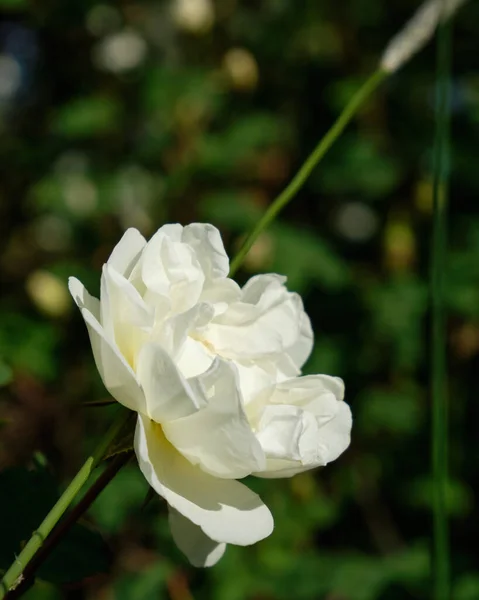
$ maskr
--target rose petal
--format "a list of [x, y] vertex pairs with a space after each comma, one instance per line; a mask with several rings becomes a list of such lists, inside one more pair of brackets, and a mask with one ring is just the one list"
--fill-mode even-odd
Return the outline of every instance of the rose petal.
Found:
[[186, 518], [173, 508], [169, 507], [169, 522], [172, 536], [177, 546], [186, 556], [192, 565], [196, 567], [210, 567], [216, 564], [222, 557], [226, 549], [226, 544], [217, 542], [205, 535], [201, 528], [196, 525]]
[[166, 499], [168, 504], [201, 528], [206, 535], [215, 541], [240, 545], [250, 545], [270, 535], [273, 529], [273, 518], [268, 508], [264, 505], [259, 496], [237, 481], [212, 477], [187, 461], [165, 438], [160, 426], [140, 415], [135, 434], [135, 449], [140, 467], [147, 480], [157, 493]]
[[106, 388], [115, 399], [126, 407], [139, 412], [144, 412], [146, 407], [143, 393], [134, 372], [114, 344], [105, 338], [105, 333], [98, 322], [88, 310], [82, 309], [82, 315], [87, 325], [95, 362], [101, 378]]
[[345, 388], [343, 380], [339, 377], [321, 374], [304, 376], [283, 382], [278, 387], [279, 392], [295, 389], [302, 390], [303, 395], [305, 392], [309, 397], [314, 394], [317, 395], [327, 394], [328, 393], [333, 394], [337, 401], [343, 400]]
[[268, 458], [288, 460], [301, 462], [305, 467], [315, 463], [318, 458], [316, 449], [318, 433], [318, 427], [314, 415], [295, 406], [269, 405], [265, 409], [259, 424], [257, 435], [262, 447]]
[[169, 300], [173, 310], [178, 313], [185, 311], [193, 307], [198, 301], [204, 284], [205, 276], [197, 255], [190, 245], [181, 241], [181, 237], [183, 229], [180, 224], [162, 226], [151, 239], [143, 252], [142, 261], [142, 280], [149, 290]]
[[69, 290], [76, 304], [80, 309], [85, 308], [90, 311], [95, 318], [99, 321], [100, 317], [100, 303], [98, 299], [90, 295], [83, 284], [75, 277], [69, 277], [68, 282]]
[[296, 344], [300, 334], [301, 315], [303, 310], [299, 295], [288, 292], [284, 285], [284, 278], [276, 275], [260, 275], [250, 279], [243, 289], [241, 299], [229, 305], [226, 311], [216, 317], [205, 331], [205, 338], [219, 354], [227, 358], [243, 360], [261, 359], [272, 355], [287, 354], [288, 350]]
[[[260, 397], [261, 399], [263, 390], [271, 390], [278, 379], [278, 374], [273, 365], [266, 361], [254, 361], [243, 362], [237, 361], [235, 362], [239, 375], [239, 384], [244, 401], [248, 416], [251, 423], [251, 409], [255, 412], [256, 400]], [[265, 406], [261, 403], [260, 410]], [[251, 402], [255, 405], [250, 407]]]
[[159, 344], [147, 343], [141, 349], [138, 359], [137, 372], [138, 378], [141, 383], [146, 399], [147, 413], [156, 423], [162, 423], [185, 417], [194, 413], [198, 410], [202, 402], [201, 398], [180, 373], [169, 355]]
[[146, 241], [136, 228], [130, 228], [125, 233], [113, 250], [107, 263], [119, 273], [125, 277], [128, 278], [132, 270], [139, 258], [146, 243]]
[[309, 357], [313, 348], [314, 336], [310, 320], [307, 314], [301, 308], [300, 313], [300, 318], [299, 335], [295, 343], [287, 349], [287, 354], [297, 369], [300, 370]]
[[292, 405], [301, 408], [310, 412], [315, 416], [319, 426], [324, 425], [336, 416], [340, 406], [340, 402], [344, 396], [344, 383], [340, 378], [326, 375], [311, 375], [309, 376], [297, 377], [277, 384], [272, 390], [270, 395], [267, 399], [267, 403], [276, 404]]
[[90, 296], [78, 280], [71, 278], [69, 282], [70, 291], [80, 309], [87, 326], [95, 362], [101, 378], [106, 388], [117, 401], [133, 410], [142, 412], [146, 409], [144, 396], [139, 383], [136, 378], [135, 374], [113, 341], [107, 337], [95, 314], [98, 315], [98, 301]]
[[108, 335], [114, 338], [116, 344], [129, 364], [135, 369], [138, 352], [150, 335], [154, 325], [154, 310], [146, 304], [134, 286], [111, 266], [107, 264], [103, 269], [101, 284], [101, 322]]
[[216, 359], [206, 373], [190, 381], [195, 383], [204, 394], [206, 404], [200, 410], [189, 416], [163, 424], [163, 430], [168, 440], [193, 464], [198, 464], [203, 470], [217, 477], [236, 479], [244, 477], [255, 471], [264, 469], [266, 465], [264, 453], [253, 432], [243, 409], [235, 368], [231, 363]]
[[[182, 361], [186, 345], [190, 342], [197, 342], [195, 332], [205, 326], [212, 319], [214, 312], [212, 307], [205, 303], [199, 303], [189, 310], [179, 314], [175, 314], [162, 322], [160, 327], [155, 330], [155, 338], [168, 352], [174, 359], [176, 363]], [[197, 370], [197, 365], [192, 364], [190, 365], [185, 365], [187, 373], [184, 373], [186, 377], [194, 376], [189, 373]], [[213, 359], [210, 359], [207, 366], [194, 374], [205, 371], [211, 363]]]
[[195, 251], [208, 280], [219, 278], [226, 278], [229, 271], [229, 259], [226, 253], [220, 233], [217, 228], [210, 224], [196, 223], [192, 223], [184, 228], [182, 237], [183, 241], [189, 244]]
[[193, 338], [188, 336], [185, 340], [180, 351], [175, 358], [177, 366], [184, 377], [189, 378], [195, 377], [209, 369], [215, 357], [213, 353], [201, 342]]
[[310, 465], [306, 467], [299, 462], [283, 459], [267, 459], [267, 470], [252, 474], [256, 477], [266, 479], [274, 479], [289, 478], [321, 465]]
[[350, 407], [344, 402], [339, 402], [338, 412], [335, 417], [319, 429], [319, 440], [323, 456], [324, 464], [334, 461], [349, 447], [351, 439], [352, 417]]
[[145, 303], [142, 297], [133, 285], [110, 265], [105, 264], [102, 273], [102, 278], [105, 282], [108, 292], [108, 301], [104, 303], [110, 311], [114, 313], [114, 322], [122, 324], [125, 323], [133, 325], [139, 328], [151, 327], [153, 324], [153, 309]]
[[223, 314], [228, 308], [230, 304], [238, 301], [241, 296], [241, 289], [237, 283], [234, 280], [227, 278], [222, 279], [218, 278], [210, 281], [207, 280], [203, 289], [200, 300], [211, 304], [213, 308], [215, 317], [216, 316]]
[[248, 407], [248, 413], [257, 431], [257, 436], [267, 456], [267, 469], [263, 473], [254, 473], [261, 477], [281, 477], [290, 476], [302, 471], [327, 464], [338, 457], [349, 446], [352, 421], [350, 408], [342, 400], [344, 393], [344, 385], [341, 379], [324, 375], [313, 375], [294, 378], [280, 383], [261, 393]]

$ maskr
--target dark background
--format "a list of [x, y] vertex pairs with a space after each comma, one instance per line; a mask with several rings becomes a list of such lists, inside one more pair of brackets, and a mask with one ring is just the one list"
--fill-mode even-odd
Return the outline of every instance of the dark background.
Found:
[[[84, 408], [82, 402], [108, 399], [93, 363], [86, 330], [66, 290], [67, 276], [75, 275], [97, 294], [101, 266], [126, 227], [135, 226], [147, 237], [165, 222], [209, 221], [219, 227], [232, 256], [243, 235], [294, 173], [356, 89], [376, 67], [384, 46], [419, 5], [415, 0], [208, 0], [102, 3], [91, 0], [0, 0], [0, 383], [0, 568], [6, 568], [53, 502], [57, 488], [69, 481], [112, 418], [112, 407]], [[123, 469], [90, 510], [85, 527], [76, 529], [40, 573], [40, 579], [25, 597], [31, 600], [79, 599], [348, 600], [430, 599], [429, 544], [431, 535], [430, 404], [428, 389], [428, 271], [432, 202], [432, 149], [434, 134], [435, 47], [432, 43], [373, 96], [279, 220], [257, 242], [238, 277], [242, 281], [255, 272], [274, 271], [288, 275], [289, 287], [301, 293], [314, 326], [317, 343], [305, 370], [342, 376], [355, 419], [351, 448], [328, 468], [286, 480], [251, 481], [275, 514], [274, 535], [252, 548], [229, 548], [224, 559], [210, 571], [191, 569], [170, 540], [164, 507], [157, 499], [141, 509], [148, 488], [134, 463]], [[452, 528], [454, 600], [479, 599], [478, 515], [475, 506], [479, 469], [477, 378], [479, 363], [479, 65], [478, 61], [479, 5], [472, 1], [461, 10], [454, 24], [450, 236], [447, 277], [451, 479], [448, 500]]]

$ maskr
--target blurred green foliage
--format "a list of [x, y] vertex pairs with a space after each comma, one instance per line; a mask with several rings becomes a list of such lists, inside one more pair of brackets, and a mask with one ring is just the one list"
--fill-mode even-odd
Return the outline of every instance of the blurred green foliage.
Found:
[[[365, 76], [374, 69], [383, 47], [419, 4], [416, 0], [306, 0], [297, 3], [284, 0], [138, 0], [119, 3], [82, 0], [63, 2], [0, 0], [0, 456], [1, 478], [20, 468], [25, 492], [9, 522], [4, 521], [14, 485], [0, 484], [0, 569], [13, 557], [11, 533], [19, 544], [38, 523], [26, 521], [31, 498], [42, 515], [57, 492], [37, 485], [34, 454], [41, 450], [56, 486], [67, 482], [110, 421], [111, 408], [82, 408], [82, 402], [107, 398], [94, 367], [84, 324], [72, 309], [66, 290], [66, 277], [75, 274], [97, 294], [101, 266], [124, 229], [133, 225], [149, 236], [164, 222], [206, 220], [218, 226], [232, 255], [245, 233], [301, 163]], [[253, 247], [239, 276], [242, 281], [252, 273], [273, 270], [288, 275], [289, 286], [301, 293], [315, 329], [316, 345], [305, 371], [336, 374], [343, 377], [355, 419], [352, 447], [332, 466], [288, 480], [250, 482], [272, 509], [277, 524], [273, 536], [252, 548], [229, 548], [221, 563], [204, 573], [189, 567], [170, 539], [163, 505], [156, 499], [142, 509], [148, 486], [132, 463], [123, 469], [92, 507], [87, 517], [95, 527], [94, 539], [77, 540], [64, 565], [50, 565], [24, 597], [30, 600], [114, 598], [120, 600], [260, 599], [391, 600], [430, 598], [428, 544], [431, 527], [431, 496], [429, 434], [427, 282], [431, 205], [431, 153], [434, 123], [434, 49], [429, 47], [382, 87], [327, 156], [298, 197]], [[479, 476], [477, 373], [479, 362], [479, 175], [477, 168], [479, 76], [476, 65], [479, 5], [470, 2], [456, 18], [454, 50], [452, 184], [447, 296], [450, 313], [448, 328], [452, 441], [449, 504], [452, 523], [454, 600], [479, 598], [479, 571], [476, 548], [479, 526], [474, 503]], [[106, 542], [112, 562], [109, 568], [96, 553]], [[109, 573], [84, 580], [92, 568]]]

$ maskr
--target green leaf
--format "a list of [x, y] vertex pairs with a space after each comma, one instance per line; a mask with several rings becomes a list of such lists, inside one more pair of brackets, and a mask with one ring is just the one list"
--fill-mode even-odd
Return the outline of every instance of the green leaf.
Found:
[[13, 377], [12, 369], [0, 358], [0, 386], [4, 386], [9, 384]]
[[[456, 479], [449, 478], [445, 496], [448, 513], [452, 516], [461, 517], [468, 515], [472, 511], [474, 504], [473, 494], [470, 488], [462, 482]], [[432, 510], [434, 494], [433, 493], [434, 483], [430, 476], [416, 481], [410, 486], [407, 496], [407, 498], [411, 505]]]
[[462, 576], [457, 582], [454, 589], [454, 594], [453, 596], [455, 600], [477, 600], [479, 597], [479, 573], [469, 573]]
[[183, 114], [187, 120], [192, 114], [198, 118], [206, 118], [209, 114], [217, 111], [222, 102], [222, 90], [217, 79], [213, 78], [208, 70], [184, 67], [180, 70], [164, 67], [150, 69], [146, 78], [143, 90], [143, 100], [145, 112], [156, 117], [165, 129], [173, 128], [176, 122], [182, 119]]
[[131, 420], [127, 421], [119, 433], [117, 437], [108, 449], [105, 458], [108, 458], [127, 451], [133, 450], [135, 427], [136, 425], [134, 419], [129, 419]]
[[344, 137], [336, 146], [326, 159], [324, 168], [313, 174], [311, 184], [313, 188], [329, 194], [341, 194], [362, 192], [366, 197], [382, 199], [393, 191], [399, 182], [401, 173], [398, 161], [393, 157], [387, 155], [382, 148], [378, 147], [368, 139]]
[[93, 505], [90, 512], [102, 528], [111, 533], [117, 533], [121, 528], [125, 519], [134, 511], [140, 511], [142, 503], [148, 488], [148, 484], [138, 468], [125, 466], [102, 492]]
[[406, 549], [403, 553], [389, 556], [380, 561], [374, 557], [357, 555], [344, 558], [335, 571], [331, 587], [331, 591], [339, 596], [343, 596], [349, 600], [376, 600], [389, 584], [393, 582], [399, 582], [414, 583], [421, 580], [428, 571], [428, 554], [425, 548]]
[[250, 195], [233, 190], [226, 189], [215, 193], [211, 193], [203, 198], [200, 207], [202, 217], [206, 220], [226, 226], [237, 232], [245, 231], [254, 225], [257, 220], [261, 217], [262, 212], [258, 207], [253, 204]]
[[344, 349], [340, 341], [332, 338], [323, 336], [318, 338], [315, 342], [311, 355], [306, 364], [302, 369], [304, 374], [309, 374], [326, 373], [330, 374], [341, 373], [342, 369], [342, 364], [344, 360]]
[[272, 271], [288, 275], [288, 288], [297, 291], [303, 291], [308, 288], [313, 280], [330, 290], [339, 290], [343, 288], [350, 282], [351, 274], [347, 263], [341, 259], [331, 246], [316, 233], [310, 232], [302, 228], [296, 228], [280, 222], [273, 225], [270, 231], [274, 237], [276, 247], [271, 267]]
[[22, 594], [22, 600], [62, 600], [62, 595], [60, 591], [52, 584], [48, 582], [40, 580], [36, 580], [34, 584], [29, 590]]
[[167, 579], [170, 575], [172, 571], [171, 567], [167, 563], [158, 561], [153, 565], [149, 566], [146, 570], [133, 574], [124, 575], [118, 579], [115, 585], [115, 594], [114, 596], [116, 600], [156, 600], [164, 597]]
[[88, 96], [90, 97], [77, 98], [62, 107], [54, 114], [51, 124], [51, 128], [53, 132], [71, 138], [87, 138], [112, 132], [117, 128], [121, 120], [121, 104], [114, 98], [106, 96]]
[[[218, 133], [209, 133], [202, 136], [198, 150], [198, 159], [201, 167], [216, 174], [228, 175], [240, 168], [243, 172], [244, 162], [248, 159], [254, 159], [258, 151], [286, 141], [289, 136], [288, 132], [277, 116], [265, 112], [251, 113], [246, 117], [236, 119], [229, 128]], [[250, 165], [254, 168], [255, 164]]]
[[57, 365], [54, 355], [58, 342], [58, 333], [51, 324], [27, 318], [17, 313], [10, 313], [4, 312], [0, 318], [0, 346], [4, 355], [8, 355], [11, 366], [22, 371], [25, 371], [44, 380], [50, 380], [56, 375]]
[[19, 10], [27, 8], [29, 4], [27, 0], [0, 0], [0, 7], [1, 9], [10, 10]]
[[376, 342], [376, 350], [384, 346], [379, 358], [383, 359], [386, 355], [387, 348], [387, 358], [399, 369], [411, 370], [419, 363], [424, 347], [423, 320], [427, 307], [427, 289], [423, 281], [413, 274], [402, 274], [383, 282], [370, 285], [367, 291], [366, 301], [370, 306], [372, 324], [375, 330]]
[[423, 413], [421, 400], [417, 389], [413, 386], [401, 388], [397, 386], [391, 389], [371, 388], [361, 394], [357, 404], [360, 409], [358, 416], [358, 425], [363, 433], [371, 435], [381, 432], [398, 435], [411, 435], [417, 432], [422, 422]]

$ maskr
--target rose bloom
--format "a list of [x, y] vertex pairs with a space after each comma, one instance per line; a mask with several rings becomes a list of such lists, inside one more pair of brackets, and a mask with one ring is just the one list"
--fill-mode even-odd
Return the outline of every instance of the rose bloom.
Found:
[[228, 276], [229, 262], [218, 230], [211, 225], [195, 223], [184, 227], [178, 224], [163, 225], [148, 243], [136, 229], [128, 229], [113, 251], [102, 272], [100, 300], [90, 296], [78, 279], [70, 278], [69, 287], [87, 325], [96, 365], [106, 388], [117, 401], [138, 414], [134, 445], [141, 471], [155, 491], [167, 501], [172, 537], [194, 566], [212, 566], [223, 556], [226, 544], [250, 545], [272, 534], [273, 516], [258, 495], [237, 480], [252, 475], [259, 477], [287, 477], [325, 464], [337, 458], [350, 444], [351, 411], [343, 400], [344, 386], [341, 379], [325, 375], [300, 376], [300, 370], [312, 350], [313, 333], [299, 296], [286, 290], [284, 277], [273, 274], [253, 276], [242, 288]]

